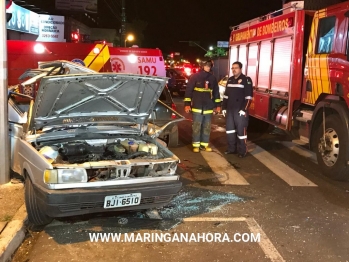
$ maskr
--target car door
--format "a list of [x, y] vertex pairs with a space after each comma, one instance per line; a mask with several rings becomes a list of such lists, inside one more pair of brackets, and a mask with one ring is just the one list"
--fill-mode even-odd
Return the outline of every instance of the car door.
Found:
[[[13, 93], [9, 93], [8, 102], [8, 112], [9, 134], [10, 145], [11, 169], [18, 174], [22, 174], [20, 163], [19, 147], [19, 143], [23, 134], [23, 126], [27, 123], [28, 117], [28, 110], [30, 106], [33, 102], [33, 100], [30, 100], [26, 103], [19, 104], [16, 100], [17, 95]], [[22, 94], [18, 96], [23, 96]]]

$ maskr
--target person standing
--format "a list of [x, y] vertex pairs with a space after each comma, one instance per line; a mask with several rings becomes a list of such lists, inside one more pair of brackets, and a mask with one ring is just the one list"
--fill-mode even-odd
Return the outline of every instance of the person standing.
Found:
[[209, 146], [209, 141], [211, 129], [211, 121], [214, 110], [219, 113], [221, 109], [221, 103], [218, 84], [216, 78], [210, 72], [212, 65], [211, 61], [205, 61], [201, 63], [202, 70], [192, 75], [189, 80], [187, 86], [184, 99], [185, 105], [185, 112], [188, 113], [192, 111], [193, 118], [192, 131], [192, 140], [193, 152], [198, 152], [201, 150], [209, 152], [213, 151]]
[[173, 96], [174, 91], [176, 88], [176, 80], [173, 72], [170, 71], [169, 73], [169, 77], [168, 84], [167, 84], [171, 95]]
[[237, 154], [241, 158], [247, 154], [247, 130], [249, 119], [249, 108], [252, 102], [253, 94], [252, 82], [251, 78], [242, 74], [242, 63], [237, 61], [232, 64], [232, 70], [233, 76], [228, 79], [223, 98], [222, 111], [223, 115], [226, 116], [226, 129], [228, 148], [225, 154]]

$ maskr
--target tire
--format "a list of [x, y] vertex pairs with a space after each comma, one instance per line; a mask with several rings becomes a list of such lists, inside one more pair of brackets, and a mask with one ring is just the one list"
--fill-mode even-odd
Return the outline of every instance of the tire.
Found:
[[323, 123], [319, 126], [315, 132], [314, 142], [314, 150], [317, 156], [317, 160], [323, 174], [331, 179], [343, 181], [348, 180], [349, 169], [347, 163], [348, 156], [346, 151], [349, 145], [348, 137], [347, 135], [348, 131], [345, 127], [338, 115], [328, 115], [325, 120], [325, 124], [326, 144], [331, 146], [326, 148], [325, 149], [325, 144], [323, 141]]
[[177, 147], [179, 142], [178, 136], [179, 138], [178, 130], [178, 126], [176, 125], [174, 125], [172, 129], [170, 134], [168, 136], [168, 147]]
[[45, 214], [40, 208], [37, 197], [35, 194], [34, 188], [31, 180], [29, 176], [27, 174], [25, 181], [25, 200], [28, 217], [29, 222], [33, 225], [36, 226], [43, 226], [48, 224], [52, 222], [53, 218], [50, 217]]

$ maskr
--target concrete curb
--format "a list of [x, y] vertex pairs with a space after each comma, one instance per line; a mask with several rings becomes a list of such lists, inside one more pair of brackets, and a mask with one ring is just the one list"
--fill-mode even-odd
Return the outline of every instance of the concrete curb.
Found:
[[5, 229], [1, 232], [0, 239], [0, 262], [8, 262], [13, 254], [21, 244], [25, 236], [25, 223], [27, 219], [27, 215], [25, 205], [23, 204], [16, 213], [10, 222], [6, 225]]

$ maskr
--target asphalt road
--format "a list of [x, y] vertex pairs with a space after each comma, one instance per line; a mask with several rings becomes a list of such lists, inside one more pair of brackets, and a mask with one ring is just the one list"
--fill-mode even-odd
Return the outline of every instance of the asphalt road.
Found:
[[[234, 155], [225, 156], [226, 144], [224, 117], [215, 115], [212, 127], [211, 140], [215, 152], [192, 153], [191, 148], [191, 123], [186, 121], [179, 124], [180, 144], [171, 150], [182, 160], [178, 170], [184, 185], [183, 189], [170, 205], [158, 211], [160, 217], [150, 218], [144, 213], [116, 213], [105, 215], [94, 215], [57, 220], [39, 231], [29, 230], [26, 239], [15, 255], [12, 261], [170, 261], [349, 261], [349, 224], [349, 182], [337, 182], [322, 176], [313, 155], [305, 149], [290, 142], [287, 136], [269, 130], [264, 132], [249, 132], [249, 153], [243, 160]], [[145, 234], [168, 233], [172, 236], [188, 233], [208, 237], [205, 242], [169, 242], [165, 241], [138, 243], [90, 241], [90, 233], [124, 233]], [[212, 242], [211, 235], [216, 233], [225, 237], [224, 241], [217, 238]], [[176, 98], [178, 110], [182, 112], [183, 104], [181, 100]]]

